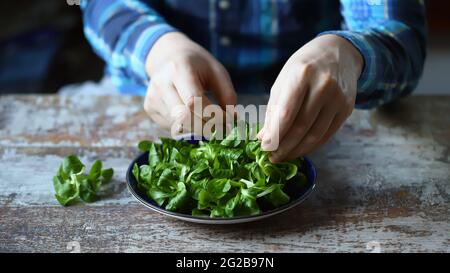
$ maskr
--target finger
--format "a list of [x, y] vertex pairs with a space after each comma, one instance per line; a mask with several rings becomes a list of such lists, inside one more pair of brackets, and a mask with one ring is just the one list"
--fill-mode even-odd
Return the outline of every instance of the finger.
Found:
[[167, 118], [169, 115], [166, 107], [160, 96], [158, 91], [154, 84], [151, 83], [144, 101], [144, 108], [151, 120], [152, 120], [165, 129], [169, 129], [171, 123], [169, 119]]
[[175, 136], [188, 133], [192, 133], [197, 136], [203, 136], [203, 131], [202, 133], [205, 123], [205, 121], [198, 116], [192, 113], [189, 109], [185, 108], [185, 111], [179, 114], [177, 118], [173, 123], [171, 131], [173, 137], [177, 137]]
[[261, 140], [263, 138], [264, 134], [264, 127], [258, 132], [257, 137], [257, 139]]
[[144, 102], [144, 108], [148, 115], [150, 115], [156, 112], [158, 112], [164, 115], [167, 115], [167, 110], [164, 103], [161, 98], [160, 93], [158, 89], [154, 83], [151, 83], [149, 88], [148, 88], [146, 96]]
[[296, 147], [300, 145], [307, 148], [312, 145], [321, 140], [323, 135], [326, 133], [336, 115], [337, 110], [335, 106], [329, 105], [322, 108], [319, 113], [316, 120], [312, 124], [310, 128], [306, 133], [301, 126], [297, 127], [297, 124], [301, 124], [301, 119], [299, 117], [300, 123], [295, 123], [294, 125], [283, 140], [278, 150], [270, 155], [271, 162], [280, 162], [288, 158], [294, 158], [298, 156], [294, 151]]
[[214, 96], [218, 101], [220, 106], [225, 109], [227, 105], [236, 105], [237, 101], [237, 96], [229, 75], [227, 71], [221, 66], [212, 69], [212, 77], [209, 78], [208, 89], [210, 89]]
[[[291, 134], [288, 138], [284, 137], [281, 141], [283, 146], [281, 150], [276, 152], [273, 156], [273, 160], [281, 160], [295, 148], [306, 135], [318, 118], [319, 114], [323, 108], [323, 116], [324, 114], [330, 123], [334, 115], [338, 112], [341, 105], [341, 99], [337, 83], [327, 74], [323, 74], [313, 85], [307, 95], [294, 123], [295, 125], [290, 128]], [[322, 132], [314, 132], [315, 135], [320, 135]], [[328, 127], [324, 129], [322, 129], [324, 133]], [[307, 138], [311, 138], [314, 136], [310, 136]], [[329, 105], [326, 107], [323, 105]]]
[[299, 144], [290, 151], [283, 159], [294, 159], [305, 154], [309, 153], [313, 151], [318, 147], [318, 143], [322, 140], [323, 137], [330, 127], [336, 115], [334, 114], [329, 115], [323, 114], [325, 115], [320, 116], [303, 139], [299, 143]]
[[153, 120], [156, 123], [162, 128], [166, 130], [172, 129], [171, 128], [171, 122], [168, 120], [167, 120], [165, 116], [158, 112], [154, 112], [150, 117], [152, 121]]
[[176, 120], [180, 119], [180, 116], [184, 114], [188, 109], [181, 99], [175, 87], [171, 83], [167, 83], [167, 84], [157, 89], [159, 94], [159, 96], [164, 104], [164, 108], [168, 114], [166, 118], [172, 122], [172, 123]]
[[261, 142], [262, 140], [261, 147], [262, 149], [268, 151], [270, 147], [270, 139], [266, 137], [263, 137], [267, 134], [265, 133], [270, 130], [270, 124], [272, 124], [272, 122], [271, 120], [274, 114], [273, 111], [273, 107], [269, 105], [267, 107], [265, 119], [265, 121], [262, 131], [263, 129], [264, 134], [261, 134]]
[[308, 154], [314, 151], [321, 146], [327, 143], [337, 131], [341, 128], [348, 116], [344, 113], [340, 113], [333, 119], [332, 123], [327, 131], [323, 136], [321, 140], [309, 150], [305, 150], [304, 154]]
[[166, 114], [162, 117], [170, 122], [170, 130], [173, 138], [178, 135], [186, 133], [193, 133], [200, 136], [202, 135], [202, 129], [205, 122], [198, 116], [193, 113], [183, 102], [173, 84], [169, 82], [165, 82], [167, 83], [161, 84], [154, 90], [160, 100], [159, 107], [163, 109], [158, 111]]
[[299, 156], [300, 156], [308, 154], [313, 151], [320, 146], [327, 142], [336, 132], [341, 126], [345, 120], [346, 119], [346, 115], [341, 113], [339, 113], [333, 120], [331, 125], [327, 131], [319, 142], [316, 146], [306, 150], [304, 149], [303, 144], [300, 143], [293, 151], [291, 155], [287, 158], [289, 159], [293, 159]]
[[270, 91], [270, 95], [269, 100], [267, 106], [267, 110], [277, 104], [278, 100], [278, 98], [281, 88], [279, 88], [281, 83], [287, 76], [288, 66], [289, 60], [283, 67], [276, 79]]
[[321, 109], [324, 105], [323, 98], [315, 93], [308, 91], [307, 94], [299, 112], [293, 124], [290, 129], [289, 137], [287, 136], [280, 140], [281, 145], [275, 151], [273, 158], [275, 160], [279, 160], [283, 158], [289, 151], [295, 147], [306, 134], [313, 124], [317, 118]]
[[284, 137], [294, 122], [304, 100], [309, 86], [308, 80], [312, 72], [310, 66], [304, 66], [298, 71], [291, 71], [287, 73], [286, 80], [279, 84], [277, 88], [273, 90], [276, 98], [276, 102], [270, 106], [272, 108], [268, 126], [266, 129], [263, 141], [264, 142], [272, 143], [276, 137], [280, 140]]
[[[329, 127], [332, 130], [328, 129], [314, 144], [310, 144], [312, 140], [308, 143], [304, 144], [304, 150], [300, 151], [300, 154], [307, 154], [312, 152], [327, 142], [332, 136], [340, 127], [349, 115], [352, 113], [353, 107], [346, 107], [345, 99], [339, 89], [336, 81], [331, 77], [325, 76], [326, 80], [324, 82], [324, 86], [328, 86], [330, 97], [330, 101], [326, 104], [333, 105], [328, 107], [338, 107], [334, 118]], [[309, 137], [314, 138], [314, 135]]]
[[194, 74], [189, 71], [185, 71], [174, 80], [174, 84], [177, 91], [184, 104], [190, 109], [192, 113], [203, 119], [203, 109], [208, 105], [212, 104], [210, 100], [204, 95], [204, 89], [198, 77]]
[[[273, 110], [272, 110], [277, 103], [279, 92], [275, 91], [280, 89], [279, 86], [281, 80], [284, 76], [286, 74], [285, 69], [286, 71], [286, 63], [285, 65], [278, 76], [277, 77], [270, 91], [269, 102], [268, 100], [264, 123], [261, 131], [266, 131], [266, 127], [268, 131], [269, 129], [270, 131], [269, 126], [271, 122], [270, 117], [272, 116]], [[260, 134], [261, 138], [260, 140], [263, 141], [263, 134]], [[264, 146], [268, 145], [268, 139], [266, 139], [266, 142]]]
[[269, 149], [274, 147], [270, 147], [271, 145], [270, 137], [264, 137], [265, 133], [274, 130], [272, 124], [275, 115], [278, 116], [277, 109], [276, 105], [278, 105], [278, 99], [280, 95], [281, 85], [283, 81], [287, 76], [288, 64], [287, 66], [287, 62], [283, 67], [276, 79], [272, 87], [271, 87], [269, 99], [265, 115], [265, 119], [261, 134], [260, 135], [260, 139], [262, 142], [261, 148], [264, 150], [268, 151], [276, 149]]

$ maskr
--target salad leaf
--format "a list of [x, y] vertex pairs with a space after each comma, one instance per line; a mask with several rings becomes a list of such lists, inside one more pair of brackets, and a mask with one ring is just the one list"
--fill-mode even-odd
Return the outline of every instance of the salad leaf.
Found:
[[60, 204], [64, 206], [67, 206], [73, 203], [77, 200], [81, 200], [85, 202], [93, 202], [98, 198], [97, 193], [101, 187], [103, 185], [109, 182], [113, 176], [113, 169], [102, 169], [102, 162], [98, 160], [94, 162], [88, 174], [84, 174], [85, 166], [76, 155], [70, 155], [64, 159], [57, 172], [57, 173], [53, 178], [53, 182], [55, 193], [55, 197]]
[[269, 153], [262, 150], [260, 140], [254, 140], [259, 128], [247, 125], [244, 129], [237, 127], [233, 128], [223, 141], [212, 139], [208, 141], [200, 141], [198, 145], [193, 145], [185, 141], [179, 141], [165, 138], [161, 139], [161, 144], [157, 144], [150, 141], [141, 141], [138, 146], [142, 150], [148, 151], [148, 164], [140, 166], [134, 164], [132, 172], [138, 183], [140, 189], [157, 204], [171, 211], [188, 212], [195, 216], [214, 217], [230, 217], [252, 215], [261, 213], [260, 204], [270, 205], [274, 207], [282, 206], [290, 201], [290, 197], [283, 190], [288, 182], [293, 184], [297, 190], [306, 186], [304, 174], [299, 173], [303, 160], [299, 159], [277, 164], [272, 163], [268, 158]]

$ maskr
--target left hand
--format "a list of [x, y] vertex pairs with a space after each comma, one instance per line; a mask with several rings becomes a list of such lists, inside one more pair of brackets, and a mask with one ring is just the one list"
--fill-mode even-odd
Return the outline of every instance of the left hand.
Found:
[[266, 115], [266, 120], [263, 128], [259, 135], [264, 150], [272, 151], [269, 159], [273, 162], [279, 162], [296, 158], [313, 151], [327, 142], [340, 127], [353, 110], [355, 102], [357, 89], [357, 81], [361, 73], [363, 65], [363, 58], [360, 53], [350, 42], [336, 35], [323, 35], [309, 42], [292, 55], [283, 68], [272, 87]]

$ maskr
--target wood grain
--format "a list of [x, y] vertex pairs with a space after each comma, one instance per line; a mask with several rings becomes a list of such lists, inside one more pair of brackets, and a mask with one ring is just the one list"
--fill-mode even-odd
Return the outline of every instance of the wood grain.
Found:
[[68, 208], [54, 207], [39, 207], [35, 208], [17, 207], [0, 209], [1, 214], [9, 221], [1, 220], [2, 227], [0, 231], [0, 251], [44, 251], [67, 252], [67, 244], [74, 241], [79, 242], [82, 252], [298, 252], [324, 252], [337, 251], [366, 252], [367, 243], [375, 241], [380, 243], [381, 251], [392, 252], [405, 252], [448, 251], [449, 239], [448, 212], [438, 207], [431, 210], [425, 209], [409, 209], [362, 210], [339, 208], [314, 208], [307, 204], [275, 217], [259, 222], [229, 226], [210, 226], [181, 222], [150, 212], [140, 205], [90, 206], [77, 206]]
[[[288, 252], [371, 251], [365, 248], [370, 241], [380, 242], [381, 251], [408, 252], [450, 252], [450, 114], [450, 97], [412, 97], [374, 111], [356, 111], [332, 141], [311, 157], [318, 168], [318, 190], [301, 206], [278, 216], [256, 223], [232, 226], [208, 226], [185, 223], [153, 213], [137, 203], [128, 192], [125, 185], [125, 172], [132, 159], [139, 154], [135, 146], [140, 139], [155, 139], [168, 134], [147, 119], [141, 108], [141, 99], [133, 97], [2, 96], [0, 100], [0, 252], [35, 251], [68, 252], [67, 243], [78, 241], [83, 252], [154, 251], [218, 252], [222, 251], [267, 252], [283, 251]], [[69, 154], [78, 154], [87, 164], [102, 158], [105, 166], [114, 168], [116, 172], [114, 180], [108, 188], [104, 190], [100, 201], [89, 205], [80, 204], [67, 208], [60, 207], [54, 199], [51, 179], [62, 159]], [[268, 98], [243, 96], [240, 103], [264, 103]]]

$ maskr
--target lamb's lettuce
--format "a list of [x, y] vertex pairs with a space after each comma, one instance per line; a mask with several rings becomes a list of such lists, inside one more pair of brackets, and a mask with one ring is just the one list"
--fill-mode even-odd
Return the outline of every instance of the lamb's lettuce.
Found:
[[138, 183], [139, 188], [160, 206], [168, 210], [189, 213], [196, 216], [223, 217], [229, 217], [259, 214], [261, 212], [260, 203], [270, 204], [274, 207], [279, 207], [289, 202], [290, 198], [283, 190], [286, 184], [299, 178], [304, 179], [303, 173], [298, 175], [302, 162], [302, 158], [288, 162], [277, 164], [270, 162], [267, 152], [261, 150], [261, 142], [247, 137], [250, 133], [255, 134], [256, 129], [247, 127], [246, 132], [241, 132], [236, 126], [224, 140], [199, 141], [199, 145], [192, 145], [185, 141], [177, 141], [172, 139], [162, 138], [160, 145], [149, 141], [141, 141], [138, 146], [140, 150], [149, 152], [148, 165], [134, 165], [132, 172]]
[[102, 162], [98, 160], [94, 162], [90, 170], [86, 175], [85, 170], [85, 166], [76, 155], [72, 155], [65, 158], [59, 168], [56, 175], [53, 178], [53, 183], [55, 191], [55, 197], [60, 204], [64, 206], [70, 205], [77, 200], [81, 200], [85, 202], [94, 202], [97, 198], [97, 193], [101, 187], [103, 185], [109, 182], [113, 176], [113, 169], [102, 169]]

